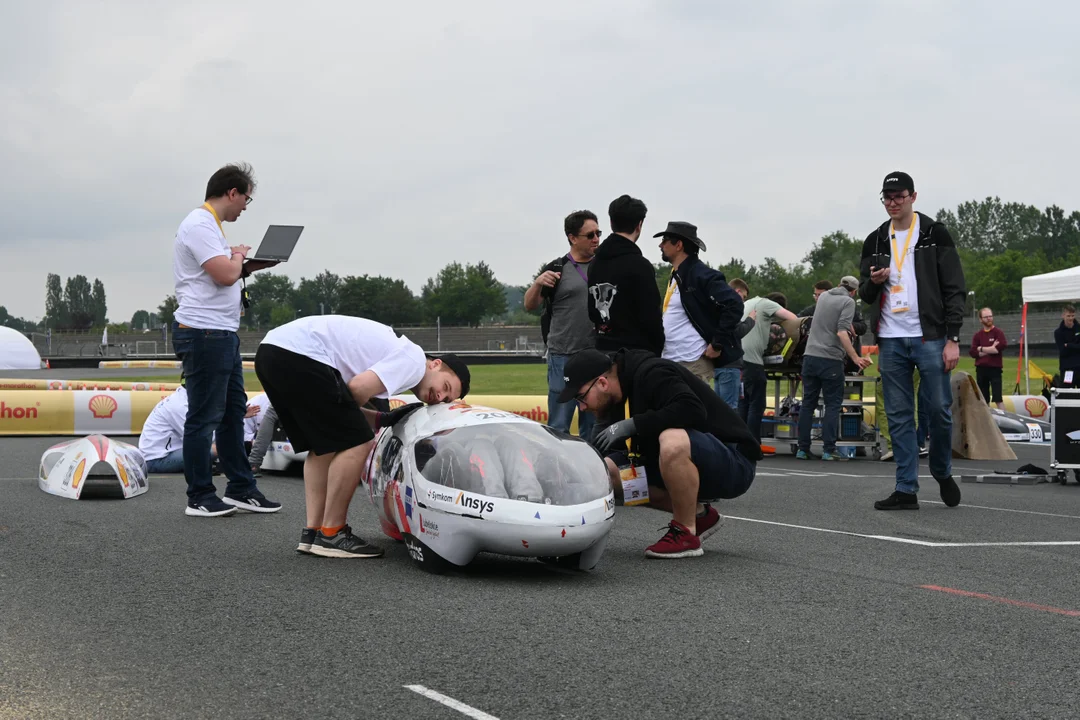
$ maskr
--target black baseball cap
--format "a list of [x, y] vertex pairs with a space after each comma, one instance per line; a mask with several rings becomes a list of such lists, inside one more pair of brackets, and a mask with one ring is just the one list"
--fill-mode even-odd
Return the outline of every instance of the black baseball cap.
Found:
[[886, 176], [883, 182], [882, 192], [902, 190], [906, 189], [909, 193], [914, 193], [915, 191], [913, 178], [905, 172], [895, 171]]
[[592, 349], [586, 349], [573, 354], [567, 361], [564, 367], [563, 378], [565, 385], [558, 398], [559, 402], [564, 403], [573, 400], [583, 386], [608, 371], [613, 366], [613, 361], [610, 356], [598, 350]]

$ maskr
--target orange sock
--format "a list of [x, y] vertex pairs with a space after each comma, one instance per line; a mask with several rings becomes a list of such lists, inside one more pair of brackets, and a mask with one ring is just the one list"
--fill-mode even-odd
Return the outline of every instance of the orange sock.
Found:
[[321, 527], [321, 531], [324, 537], [332, 537], [342, 530], [346, 526], [342, 525], [342, 526], [331, 527], [325, 526]]

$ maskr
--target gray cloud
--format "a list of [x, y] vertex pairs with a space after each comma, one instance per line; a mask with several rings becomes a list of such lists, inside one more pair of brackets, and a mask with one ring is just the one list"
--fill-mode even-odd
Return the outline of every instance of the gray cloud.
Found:
[[[992, 194], [1035, 204], [1074, 207], [1072, 147], [1080, 113], [1080, 54], [1070, 36], [1080, 12], [1072, 3], [873, 3], [557, 2], [529, 5], [499, 2], [325, 3], [306, 6], [272, 0], [265, 2], [111, 3], [104, 9], [70, 1], [27, 4], [12, 9], [10, 42], [0, 50], [1, 125], [0, 302], [16, 315], [41, 316], [46, 272], [100, 276], [107, 286], [112, 320], [123, 320], [172, 293], [171, 247], [176, 225], [201, 200], [208, 176], [222, 163], [243, 158], [254, 165], [259, 182], [256, 203], [227, 232], [230, 241], [256, 245], [269, 222], [307, 225], [293, 261], [279, 270], [298, 280], [328, 267], [341, 274], [384, 274], [403, 278], [416, 291], [447, 262], [486, 260], [504, 282], [522, 283], [563, 244], [560, 221], [569, 211], [588, 206], [604, 218], [609, 200], [628, 191], [651, 207], [645, 230], [650, 236], [672, 218], [696, 222], [709, 243], [708, 259], [797, 262], [817, 238], [836, 229], [865, 234], [883, 217], [875, 194], [883, 174], [898, 167], [913, 173], [925, 212]], [[650, 238], [642, 243], [648, 257], [660, 259]]]

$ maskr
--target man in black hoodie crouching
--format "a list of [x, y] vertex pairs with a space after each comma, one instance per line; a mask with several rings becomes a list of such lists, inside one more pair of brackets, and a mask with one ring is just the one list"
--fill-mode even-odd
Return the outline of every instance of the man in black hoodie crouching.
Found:
[[[701, 541], [718, 529], [719, 513], [706, 501], [735, 498], [745, 493], [753, 482], [757, 461], [762, 458], [761, 449], [736, 411], [723, 402], [708, 385], [685, 367], [642, 350], [620, 350], [611, 354], [589, 349], [573, 354], [564, 367], [566, 386], [559, 398], [561, 402], [577, 401], [580, 410], [597, 412], [598, 431], [593, 443], [605, 458], [614, 487], [620, 485], [618, 469], [609, 456], [618, 452], [627, 438], [632, 439], [632, 450], [643, 458], [651, 505], [674, 515], [663, 538], [645, 550], [648, 558], [683, 558], [703, 555]], [[629, 419], [623, 419], [623, 407], [629, 401]]]

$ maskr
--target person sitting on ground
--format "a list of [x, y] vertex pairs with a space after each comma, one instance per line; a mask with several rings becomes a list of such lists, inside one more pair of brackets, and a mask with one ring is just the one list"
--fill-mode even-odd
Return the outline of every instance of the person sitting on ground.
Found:
[[[186, 387], [182, 385], [176, 391], [159, 401], [144, 421], [138, 442], [139, 449], [146, 461], [148, 473], [177, 474], [184, 472], [183, 449], [184, 426], [188, 410], [188, 397]], [[212, 464], [217, 458], [216, 438], [212, 437], [210, 456]], [[259, 409], [249, 407], [246, 417], [252, 417]]]
[[[560, 400], [576, 400], [581, 408], [597, 412], [598, 425], [593, 444], [605, 458], [613, 488], [622, 487], [618, 467], [611, 457], [631, 438], [633, 450], [643, 458], [652, 507], [673, 513], [666, 535], [644, 552], [649, 558], [683, 558], [703, 555], [701, 541], [716, 531], [721, 516], [708, 501], [737, 498], [749, 489], [762, 454], [760, 446], [736, 412], [715, 394], [712, 388], [679, 363], [655, 357], [647, 351], [621, 350], [610, 355], [591, 349], [574, 354], [565, 365], [567, 383]], [[629, 402], [629, 417], [621, 420], [625, 403]]]

